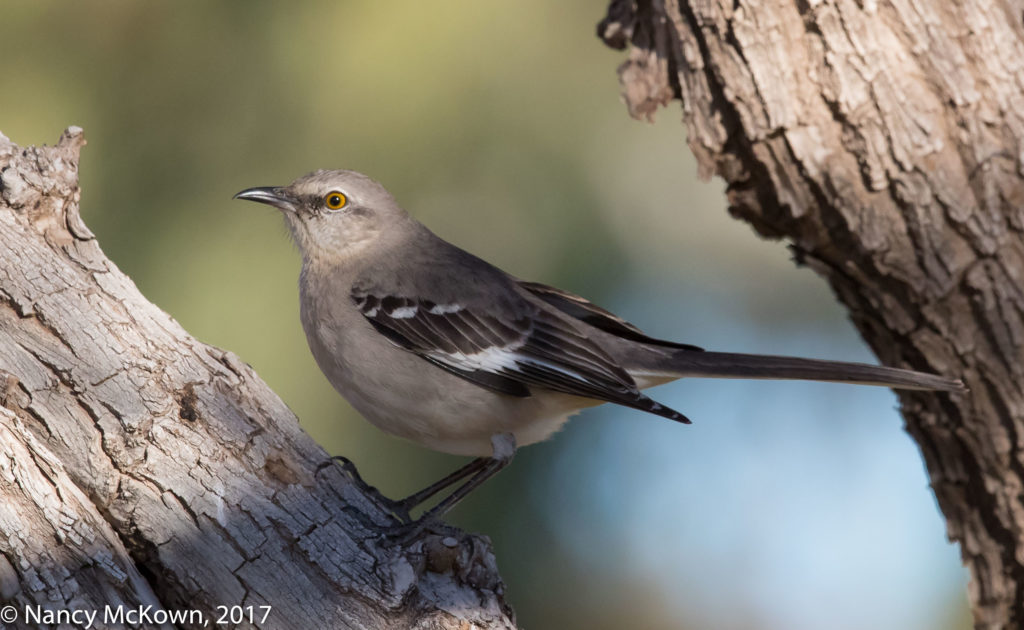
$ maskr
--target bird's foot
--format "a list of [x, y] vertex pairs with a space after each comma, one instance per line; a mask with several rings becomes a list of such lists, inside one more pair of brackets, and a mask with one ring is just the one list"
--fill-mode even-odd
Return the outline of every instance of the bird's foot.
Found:
[[427, 525], [418, 521], [414, 521], [395, 525], [389, 528], [383, 535], [384, 543], [397, 546], [403, 546], [410, 543], [421, 535]]
[[408, 545], [419, 539], [429, 535], [445, 537], [447, 538], [459, 533], [457, 529], [429, 514], [425, 514], [420, 519], [391, 526], [383, 535], [385, 544], [400, 546]]
[[397, 527], [408, 525], [414, 522], [410, 514], [412, 506], [408, 506], [406, 500], [394, 500], [384, 495], [376, 488], [363, 480], [354, 464], [344, 456], [337, 455], [330, 458], [337, 463], [361, 490], [366, 495], [384, 511], [398, 521]]

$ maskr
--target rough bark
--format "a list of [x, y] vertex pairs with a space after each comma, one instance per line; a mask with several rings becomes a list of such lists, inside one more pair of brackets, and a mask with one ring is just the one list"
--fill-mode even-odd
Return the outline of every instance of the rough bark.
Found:
[[763, 237], [788, 239], [797, 258], [826, 278], [869, 344], [884, 363], [962, 377], [971, 390], [967, 396], [900, 393], [907, 429], [921, 448], [939, 506], [971, 572], [970, 596], [977, 628], [1024, 628], [1024, 387], [1024, 239], [1024, 92], [1024, 36], [1021, 0], [948, 2], [919, 0], [771, 0], [762, 3], [739, 0], [614, 0], [597, 30], [609, 46], [628, 49], [628, 60], [618, 69], [630, 114], [644, 118], [674, 99], [680, 99], [689, 142], [704, 176], [716, 174], [726, 179], [731, 214], [750, 223]]
[[[388, 544], [381, 534], [392, 521], [374, 493], [348, 468], [335, 464], [300, 428], [293, 414], [250, 368], [230, 353], [197, 342], [166, 314], [146, 301], [129, 279], [109, 261], [79, 217], [77, 171], [82, 131], [71, 127], [56, 147], [20, 149], [0, 134], [0, 603], [14, 605], [20, 618], [6, 627], [34, 627], [24, 616], [25, 608], [40, 605], [52, 611], [103, 610], [104, 605], [202, 611], [210, 625], [222, 614], [218, 606], [272, 606], [263, 628], [513, 628], [488, 541], [446, 528], [406, 547]], [[179, 627], [202, 627], [195, 617]]]

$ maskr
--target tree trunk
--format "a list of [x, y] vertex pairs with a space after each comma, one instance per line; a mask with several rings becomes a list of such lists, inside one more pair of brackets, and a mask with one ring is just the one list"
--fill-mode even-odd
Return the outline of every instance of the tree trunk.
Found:
[[961, 377], [971, 389], [968, 395], [900, 392], [907, 429], [921, 448], [939, 506], [971, 572], [970, 596], [977, 628], [1024, 628], [1024, 399], [1022, 351], [1024, 347], [1024, 92], [1024, 36], [1021, 0], [951, 2], [908, 0], [741, 1], [614, 0], [597, 30], [608, 45], [629, 50], [619, 71], [628, 108], [633, 117], [647, 117], [672, 99], [680, 99], [689, 142], [704, 176], [721, 175], [727, 182], [731, 214], [750, 223], [763, 237], [788, 239], [797, 258], [826, 278], [867, 342], [884, 363]]
[[[99, 611], [95, 627], [115, 627], [134, 618], [149, 628], [167, 620], [180, 627], [197, 628], [223, 619], [248, 628], [514, 628], [488, 541], [447, 528], [407, 546], [389, 545], [381, 535], [392, 521], [374, 491], [363, 484], [351, 467], [338, 465], [303, 432], [287, 407], [249, 368], [230, 353], [200, 343], [145, 298], [105, 256], [79, 217], [77, 173], [82, 130], [70, 127], [56, 147], [20, 149], [0, 134], [0, 605], [0, 626], [31, 627], [79, 611], [72, 623], [84, 624], [83, 611]], [[190, 616], [177, 624], [157, 610]]]

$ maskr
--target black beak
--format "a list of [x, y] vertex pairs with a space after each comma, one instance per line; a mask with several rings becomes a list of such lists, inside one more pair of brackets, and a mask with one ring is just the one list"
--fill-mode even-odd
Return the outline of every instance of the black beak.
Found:
[[290, 196], [280, 187], [257, 187], [244, 190], [234, 195], [233, 199], [242, 199], [267, 204], [278, 208], [282, 210], [295, 211], [297, 203], [295, 199]]

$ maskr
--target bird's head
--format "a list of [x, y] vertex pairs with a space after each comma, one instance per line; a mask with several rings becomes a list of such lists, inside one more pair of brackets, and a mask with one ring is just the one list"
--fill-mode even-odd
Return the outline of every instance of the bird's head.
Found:
[[382, 185], [361, 173], [345, 170], [322, 170], [308, 174], [283, 187], [259, 187], [246, 189], [236, 194], [234, 198], [264, 203], [275, 207], [282, 211], [293, 237], [305, 260], [310, 261], [344, 258], [366, 247], [372, 247], [378, 239], [407, 221], [409, 217]]

